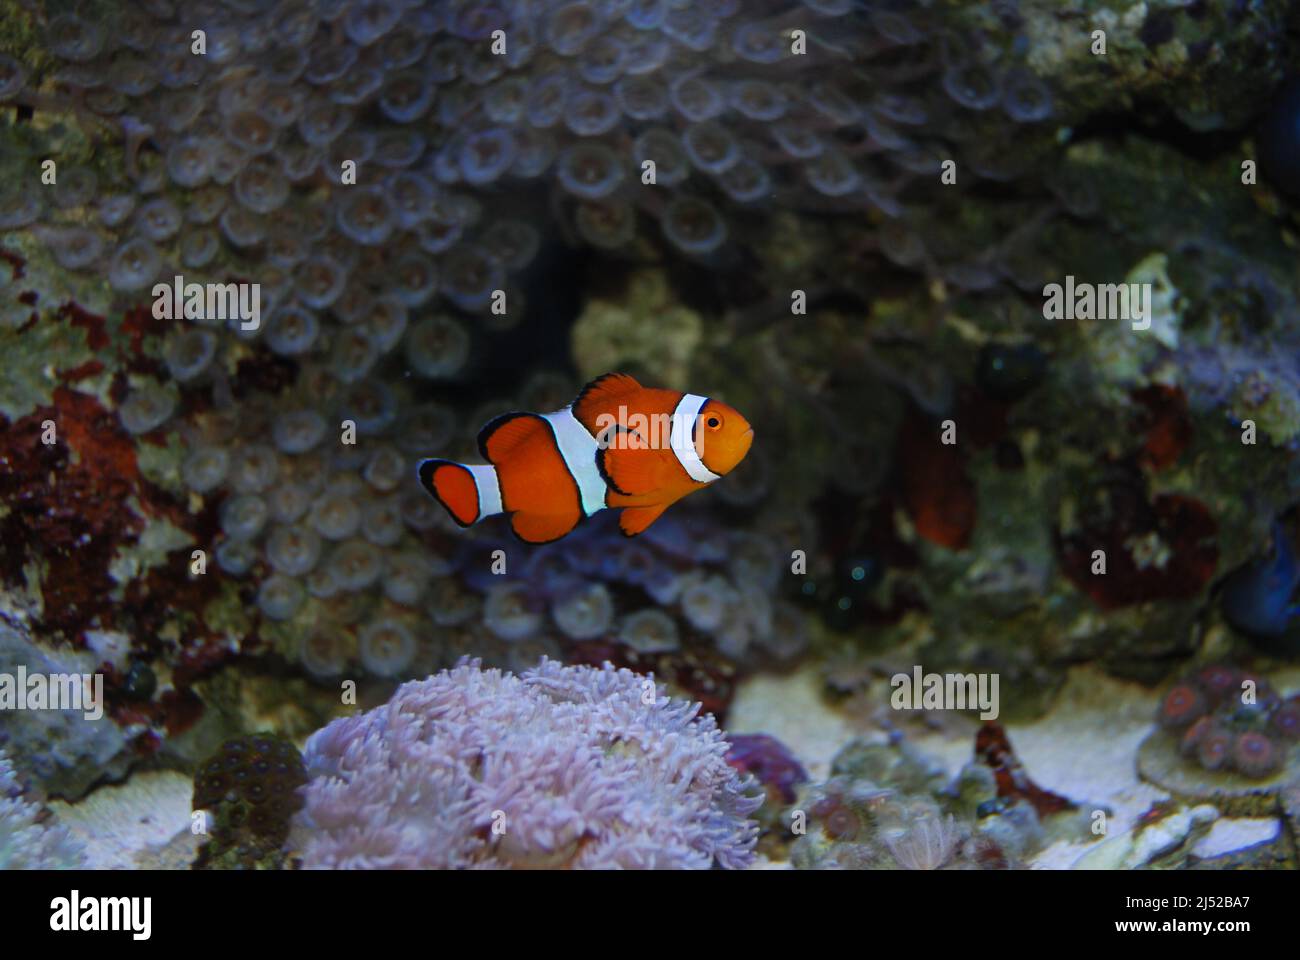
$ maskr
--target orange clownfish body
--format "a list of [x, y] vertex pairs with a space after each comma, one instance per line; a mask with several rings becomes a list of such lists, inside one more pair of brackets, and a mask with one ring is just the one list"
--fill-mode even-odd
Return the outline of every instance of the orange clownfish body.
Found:
[[678, 391], [645, 388], [627, 374], [607, 374], [586, 385], [572, 405], [552, 414], [510, 412], [487, 423], [477, 438], [486, 465], [467, 465], [441, 459], [425, 459], [419, 466], [420, 481], [462, 527], [496, 514], [507, 513], [514, 533], [528, 543], [545, 543], [566, 536], [585, 517], [604, 508], [621, 508], [619, 527], [627, 537], [641, 533], [676, 500], [713, 482], [733, 469], [749, 451], [754, 432], [744, 417], [721, 401]]

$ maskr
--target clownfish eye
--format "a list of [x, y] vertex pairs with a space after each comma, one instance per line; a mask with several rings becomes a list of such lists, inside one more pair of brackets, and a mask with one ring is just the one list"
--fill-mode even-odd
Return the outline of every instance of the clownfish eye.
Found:
[[705, 424], [708, 429], [712, 431], [718, 431], [722, 426], [723, 422], [721, 417], [716, 414], [710, 414], [705, 420]]

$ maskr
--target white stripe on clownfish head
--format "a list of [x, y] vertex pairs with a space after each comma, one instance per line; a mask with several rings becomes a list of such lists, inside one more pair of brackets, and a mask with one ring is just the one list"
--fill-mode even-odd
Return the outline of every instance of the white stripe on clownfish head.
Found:
[[571, 406], [544, 416], [551, 426], [561, 456], [580, 493], [582, 511], [587, 517], [606, 507], [605, 498], [608, 488], [606, 483], [600, 474], [596, 459], [599, 444], [587, 429], [572, 413]]
[[708, 401], [707, 397], [685, 393], [673, 413], [670, 438], [670, 445], [679, 462], [693, 481], [701, 483], [710, 483], [720, 479], [720, 475], [715, 474], [707, 468], [703, 462], [694, 440], [695, 425], [701, 409]]

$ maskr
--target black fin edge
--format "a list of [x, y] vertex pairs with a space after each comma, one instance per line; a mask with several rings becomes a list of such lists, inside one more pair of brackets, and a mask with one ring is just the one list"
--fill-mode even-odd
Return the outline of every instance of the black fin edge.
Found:
[[601, 375], [584, 385], [571, 405], [571, 408], [576, 409], [586, 397], [591, 392], [599, 385], [603, 382], [609, 379], [621, 375], [616, 372], [610, 372]]
[[417, 470], [417, 474], [422, 486], [447, 512], [453, 521], [462, 528], [469, 528], [480, 519], [476, 512], [476, 518], [468, 523], [461, 521], [456, 513], [438, 492], [433, 480], [433, 475], [439, 467], [444, 465], [458, 467], [470, 474], [473, 483], [473, 476], [464, 465], [457, 462], [438, 458], [422, 460]]
[[[657, 517], [640, 531], [634, 532], [629, 532], [624, 529], [622, 523], [622, 511], [620, 513], [618, 527], [620, 533], [624, 538], [631, 539], [641, 535], [663, 515], [662, 509]], [[647, 507], [627, 507], [622, 510], [650, 509]]]
[[[488, 455], [487, 443], [494, 432], [506, 423], [522, 417], [530, 417], [541, 421], [549, 432], [556, 451], [559, 451], [558, 439], [555, 434], [554, 425], [543, 415], [525, 411], [512, 411], [492, 419], [480, 430], [477, 440], [481, 455], [490, 464], [497, 466]], [[569, 471], [566, 463], [565, 472], [573, 489], [579, 524], [587, 517], [582, 507], [581, 491], [576, 480]], [[576, 529], [577, 524], [564, 534], [551, 540], [539, 541], [528, 540], [518, 535], [511, 521], [511, 531], [520, 542], [536, 545], [554, 542]], [[498, 472], [498, 488], [502, 499], [503, 513], [514, 514], [506, 502], [505, 491], [501, 484]]]
[[534, 546], [539, 546], [557, 542], [570, 534], [580, 526], [586, 518], [584, 516], [580, 516], [578, 521], [568, 531], [548, 540], [532, 540], [522, 537], [515, 528], [512, 514], [510, 518], [509, 526], [512, 534], [519, 542]]
[[511, 411], [495, 417], [482, 427], [477, 436], [477, 444], [482, 458], [490, 464], [494, 463], [488, 455], [487, 450], [487, 442], [494, 433], [507, 423], [522, 417], [531, 417], [546, 422], [544, 417], [535, 413], [524, 411]]
[[[601, 477], [610, 489], [621, 496], [633, 496], [633, 495], [619, 487], [612, 478], [605, 465], [605, 460], [608, 450], [608, 443], [599, 446], [596, 455], [596, 466]], [[636, 432], [620, 425], [615, 425], [607, 429], [617, 432], [619, 431], [632, 434]]]

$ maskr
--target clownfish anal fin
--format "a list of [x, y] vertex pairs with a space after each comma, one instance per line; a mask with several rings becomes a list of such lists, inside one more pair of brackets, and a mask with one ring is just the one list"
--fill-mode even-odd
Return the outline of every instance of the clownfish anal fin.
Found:
[[519, 539], [530, 544], [543, 544], [557, 540], [565, 536], [575, 528], [580, 516], [544, 514], [517, 512], [511, 515], [510, 522], [512, 530]]
[[620, 399], [642, 390], [642, 386], [630, 375], [618, 373], [608, 373], [593, 380], [581, 389], [572, 406], [573, 415], [595, 433], [595, 421], [600, 412], [617, 407]]
[[538, 414], [523, 412], [510, 412], [497, 417], [487, 423], [479, 432], [477, 442], [482, 456], [491, 463], [498, 464], [507, 459], [511, 453], [536, 436], [539, 431], [549, 431], [546, 421]]
[[619, 520], [619, 527], [624, 536], [631, 537], [641, 533], [660, 517], [667, 507], [667, 504], [641, 507], [629, 507], [622, 510]]
[[637, 496], [649, 494], [659, 488], [661, 480], [658, 458], [639, 441], [639, 435], [632, 431], [612, 435], [609, 445], [597, 450], [597, 465], [602, 477], [614, 492], [627, 496]]

